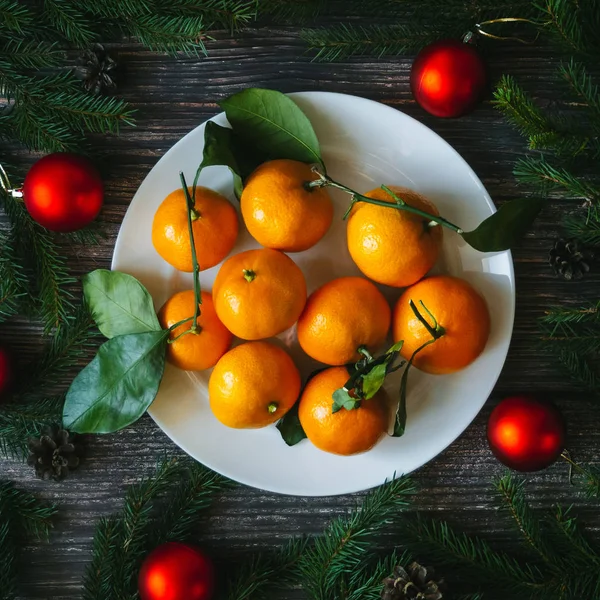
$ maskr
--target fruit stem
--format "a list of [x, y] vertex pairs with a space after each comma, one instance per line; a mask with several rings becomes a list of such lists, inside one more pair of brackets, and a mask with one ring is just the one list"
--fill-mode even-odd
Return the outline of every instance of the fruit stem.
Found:
[[391, 196], [395, 203], [386, 202], [368, 197], [355, 191], [341, 183], [335, 181], [330, 177], [322, 173], [313, 166], [313, 172], [317, 173], [320, 178], [310, 182], [305, 182], [305, 188], [310, 189], [317, 187], [332, 187], [339, 189], [352, 196], [352, 203], [349, 209], [344, 216], [345, 220], [355, 202], [363, 202], [374, 205], [406, 211], [420, 216], [428, 220], [429, 226], [433, 223], [441, 225], [450, 229], [459, 234], [463, 233], [462, 229], [442, 217], [428, 213], [410, 205], [396, 195], [390, 188], [382, 184], [381, 188]]
[[190, 215], [193, 222], [201, 217], [201, 213], [197, 210], [194, 208], [193, 207], [190, 211]]
[[197, 320], [200, 315], [200, 306], [202, 302], [201, 295], [201, 289], [199, 275], [200, 270], [197, 258], [192, 222], [193, 218], [192, 213], [195, 209], [195, 202], [191, 198], [183, 172], [180, 172], [180, 178], [186, 200], [187, 208], [188, 231], [190, 240], [192, 260], [194, 285], [195, 307], [193, 322], [189, 331], [190, 332], [196, 333], [198, 328]]
[[248, 282], [252, 282], [255, 279], [256, 275], [255, 271], [254, 271], [250, 269], [244, 269], [243, 272], [244, 279]]
[[274, 414], [277, 411], [278, 407], [278, 403], [274, 402], [271, 402], [268, 406], [268, 411], [270, 414]]
[[446, 331], [444, 327], [439, 324], [433, 314], [429, 311], [421, 299], [419, 302], [422, 307], [427, 313], [434, 322], [433, 328], [427, 321], [420, 313], [412, 299], [409, 301], [409, 305], [417, 318], [423, 325], [431, 335], [434, 341], [445, 335]]

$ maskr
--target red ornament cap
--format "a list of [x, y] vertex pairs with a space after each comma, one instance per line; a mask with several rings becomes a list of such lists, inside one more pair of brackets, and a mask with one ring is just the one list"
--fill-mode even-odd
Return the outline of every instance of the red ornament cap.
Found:
[[428, 112], [439, 117], [458, 117], [472, 110], [480, 99], [486, 85], [487, 77], [484, 61], [477, 50], [472, 44], [453, 39], [445, 39], [426, 46], [417, 56], [412, 66], [410, 78], [412, 92], [418, 104]]
[[23, 194], [25, 205], [32, 218], [42, 226], [52, 231], [69, 232], [83, 228], [96, 218], [103, 204], [103, 185], [100, 175], [92, 163], [83, 156], [66, 153], [55, 153], [43, 157], [34, 164], [26, 175], [23, 187]]
[[169, 542], [158, 547], [145, 558], [138, 576], [138, 586], [141, 600], [209, 600], [213, 596], [215, 584], [215, 577], [213, 563], [207, 555], [194, 546], [177, 542]]
[[491, 450], [500, 462], [513, 469], [527, 472], [541, 470], [554, 463], [565, 448], [565, 425], [561, 413], [552, 405], [528, 396], [516, 396], [504, 399], [491, 413], [487, 428], [487, 437]]

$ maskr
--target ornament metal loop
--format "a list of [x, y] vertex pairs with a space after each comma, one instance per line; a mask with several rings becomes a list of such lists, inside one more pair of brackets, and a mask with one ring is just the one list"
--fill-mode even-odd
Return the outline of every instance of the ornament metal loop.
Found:
[[538, 25], [536, 22], [525, 18], [499, 18], [497, 19], [488, 20], [481, 23], [476, 23], [474, 26], [478, 34], [492, 39], [504, 41], [515, 41], [527, 45], [533, 45], [539, 36], [539, 32], [533, 40], [529, 41], [517, 37], [507, 36], [500, 36], [487, 32], [481, 27], [497, 23], [522, 22]]
[[0, 163], [0, 187], [8, 194], [14, 198], [23, 198], [23, 193], [21, 189], [13, 189], [10, 180], [5, 170]]

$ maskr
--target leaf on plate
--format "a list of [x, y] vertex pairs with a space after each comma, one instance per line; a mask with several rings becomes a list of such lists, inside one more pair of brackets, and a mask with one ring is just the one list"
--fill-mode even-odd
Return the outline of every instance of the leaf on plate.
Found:
[[279, 420], [276, 426], [285, 442], [289, 446], [293, 446], [295, 445], [307, 437], [300, 422], [298, 414], [298, 401], [283, 418]]
[[311, 164], [318, 163], [324, 170], [318, 139], [310, 121], [292, 99], [277, 91], [258, 88], [249, 88], [222, 101], [220, 105], [225, 111], [228, 120], [236, 134], [248, 145], [257, 149], [271, 159], [291, 159]]
[[83, 277], [83, 289], [86, 302], [92, 316], [101, 332], [105, 337], [110, 338], [121, 335], [151, 331], [160, 331], [161, 327], [156, 314], [151, 296], [146, 289], [135, 277], [122, 272], [99, 269], [89, 273]]
[[509, 201], [502, 205], [498, 211], [486, 219], [473, 231], [463, 233], [462, 236], [469, 245], [482, 252], [488, 252], [508, 250], [515, 245], [528, 230], [546, 202], [542, 199], [518, 199]]
[[164, 373], [166, 345], [169, 333], [165, 330], [116, 336], [104, 343], [100, 348], [95, 358], [76, 377], [67, 393], [63, 413], [63, 425], [71, 431], [81, 433], [110, 433], [123, 428], [140, 418], [154, 400]]

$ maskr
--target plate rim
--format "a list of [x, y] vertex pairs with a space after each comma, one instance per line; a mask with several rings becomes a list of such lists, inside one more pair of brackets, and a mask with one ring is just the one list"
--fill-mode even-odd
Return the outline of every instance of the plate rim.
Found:
[[[312, 98], [325, 96], [342, 98], [370, 106], [374, 105], [392, 114], [394, 118], [402, 117], [411, 121], [413, 126], [435, 136], [438, 142], [457, 156], [473, 179], [480, 184], [486, 203], [494, 215], [497, 209], [484, 184], [464, 157], [448, 142], [435, 131], [417, 119], [383, 102], [347, 93], [312, 90], [310, 91], [298, 91], [285, 94], [291, 97]], [[366, 487], [361, 484], [357, 486], [350, 484], [335, 492], [328, 491], [324, 493], [305, 491], [301, 494], [265, 485], [256, 485], [247, 477], [229, 474], [228, 469], [218, 469], [204, 459], [198, 459], [188, 447], [187, 443], [175, 439], [169, 430], [161, 425], [161, 419], [153, 414], [152, 405], [146, 411], [162, 432], [178, 447], [194, 460], [223, 475], [241, 484], [268, 492], [297, 497], [320, 497], [344, 495], [369, 490], [385, 482]], [[402, 474], [407, 475], [421, 468], [448, 449], [472, 424], [489, 399], [504, 368], [513, 336], [516, 311], [516, 283], [513, 258], [510, 250], [498, 252], [484, 253], [493, 256], [506, 253], [508, 261], [508, 273], [511, 292], [510, 297], [511, 303], [507, 326], [509, 330], [508, 340], [502, 363], [494, 380], [490, 382], [483, 402], [474, 410], [471, 418], [443, 447], [435, 450], [418, 466]], [[132, 198], [120, 225], [113, 251], [110, 269], [114, 270], [123, 241], [125, 226], [131, 214], [130, 209], [140, 194], [140, 190], [150, 175], [171, 153], [175, 153], [179, 144], [208, 122], [220, 118], [225, 118], [225, 113], [221, 111], [200, 123], [184, 135], [166, 151], [146, 174]], [[395, 477], [397, 473], [390, 473], [390, 478]]]

